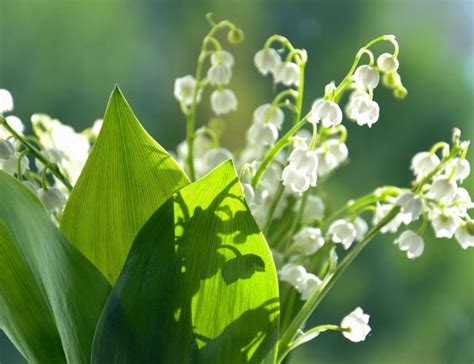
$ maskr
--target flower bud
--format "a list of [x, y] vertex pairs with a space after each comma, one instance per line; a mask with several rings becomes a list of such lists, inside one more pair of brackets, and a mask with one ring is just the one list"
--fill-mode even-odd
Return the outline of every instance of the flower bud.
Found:
[[245, 36], [242, 30], [237, 28], [233, 28], [228, 32], [227, 37], [227, 39], [230, 44], [237, 44], [242, 43], [245, 37]]
[[397, 58], [393, 55], [389, 53], [384, 53], [378, 57], [377, 62], [378, 67], [384, 72], [387, 73], [391, 73], [397, 71], [397, 70], [399, 66], [399, 62]]
[[62, 208], [66, 200], [64, 195], [58, 188], [52, 187], [46, 190], [42, 189], [38, 190], [38, 194], [43, 203], [48, 211], [51, 212]]
[[382, 81], [383, 85], [390, 89], [395, 89], [401, 85], [401, 79], [400, 75], [396, 72], [392, 72], [390, 73], [385, 73], [382, 78]]
[[358, 67], [354, 74], [354, 81], [359, 88], [364, 89], [372, 89], [376, 88], [378, 84], [380, 79], [380, 75], [376, 70], [371, 67], [367, 65], [362, 66]]
[[0, 140], [0, 159], [9, 159], [15, 155], [15, 148], [11, 142], [7, 140]]
[[400, 85], [400, 86], [396, 88], [393, 92], [394, 97], [395, 97], [398, 99], [403, 99], [407, 96], [408, 92], [406, 88], [405, 87]]
[[219, 65], [224, 65], [228, 67], [232, 67], [234, 64], [234, 59], [233, 55], [229, 52], [225, 50], [220, 50], [213, 52], [210, 59], [211, 63], [212, 66]]

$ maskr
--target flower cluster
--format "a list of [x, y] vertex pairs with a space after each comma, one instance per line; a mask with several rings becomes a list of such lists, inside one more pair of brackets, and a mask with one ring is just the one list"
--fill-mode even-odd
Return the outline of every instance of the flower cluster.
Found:
[[[69, 191], [66, 181], [74, 185], [78, 178], [89, 154], [92, 145], [97, 138], [103, 120], [97, 120], [91, 128], [85, 130], [81, 133], [77, 133], [72, 127], [65, 125], [58, 120], [44, 114], [33, 114], [30, 119], [35, 135], [26, 137], [24, 133], [25, 127], [23, 123], [17, 116], [11, 115], [5, 116], [0, 126], [0, 169], [18, 178], [26, 186], [41, 199], [48, 211], [58, 219], [67, 198]], [[0, 89], [0, 116], [13, 111], [13, 98], [8, 90]], [[61, 180], [53, 172], [56, 166], [65, 179]]]

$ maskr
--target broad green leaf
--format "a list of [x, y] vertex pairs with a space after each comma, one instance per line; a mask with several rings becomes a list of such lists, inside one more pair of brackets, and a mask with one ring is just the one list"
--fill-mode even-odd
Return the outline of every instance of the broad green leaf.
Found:
[[44, 207], [34, 194], [18, 181], [4, 172], [0, 172], [0, 316], [3, 329], [28, 361], [35, 363], [86, 363], [90, 361], [91, 344], [98, 319], [111, 288], [104, 276], [71, 244], [67, 240], [50, 220]]
[[264, 237], [253, 219], [245, 202], [239, 181], [231, 162], [224, 163], [208, 175], [184, 188], [165, 203], [150, 219], [138, 234], [122, 272], [101, 316], [94, 341], [93, 363], [222, 363], [274, 363], [279, 319], [279, 304], [277, 276], [271, 254]]
[[68, 239], [101, 270], [104, 275], [113, 283], [119, 275], [132, 243], [139, 230], [157, 208], [168, 199], [171, 195], [189, 182], [183, 171], [164, 149], [153, 140], [142, 127], [117, 86], [111, 96], [106, 112], [102, 130], [66, 206], [61, 225], [61, 229]]

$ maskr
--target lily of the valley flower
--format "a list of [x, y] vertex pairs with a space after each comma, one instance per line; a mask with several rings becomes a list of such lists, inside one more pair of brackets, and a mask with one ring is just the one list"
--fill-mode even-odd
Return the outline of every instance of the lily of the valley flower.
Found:
[[319, 99], [314, 102], [312, 106], [311, 113], [308, 119], [310, 123], [317, 124], [321, 122], [323, 126], [327, 128], [332, 127], [339, 125], [342, 121], [342, 112], [338, 104], [329, 100]]
[[357, 231], [353, 224], [346, 220], [340, 219], [332, 223], [329, 229], [329, 233], [334, 243], [341, 243], [346, 250], [351, 246], [355, 239], [357, 234]]
[[268, 103], [261, 105], [254, 111], [253, 116], [253, 121], [257, 123], [270, 123], [274, 125], [279, 129], [281, 129], [284, 119], [284, 115], [283, 111], [279, 108]]
[[472, 219], [471, 221], [464, 223], [456, 229], [455, 236], [462, 248], [465, 249], [472, 247], [474, 247], [474, 222]]
[[378, 67], [384, 72], [389, 73], [395, 72], [398, 70], [399, 66], [399, 62], [397, 58], [393, 55], [389, 53], [383, 53], [378, 57], [377, 62]]
[[194, 91], [196, 87], [196, 81], [193, 76], [189, 75], [184, 76], [184, 77], [176, 79], [174, 85], [174, 96], [179, 102], [189, 106], [192, 104]]
[[42, 189], [38, 190], [38, 195], [48, 211], [52, 212], [56, 210], [62, 209], [63, 206], [66, 200], [66, 198], [62, 192], [58, 189], [54, 187], [51, 187], [46, 190]]
[[229, 89], [217, 89], [212, 92], [211, 97], [211, 106], [215, 114], [218, 115], [225, 114], [237, 110], [238, 102], [234, 92]]
[[278, 138], [278, 131], [277, 127], [273, 124], [269, 123], [264, 123], [260, 122], [258, 123], [254, 123], [249, 129], [247, 133], [247, 142], [250, 144], [256, 144], [261, 143], [265, 145], [273, 145]]
[[10, 141], [6, 140], [0, 140], [0, 159], [2, 159], [6, 160], [12, 158], [15, 154], [15, 148], [13, 144]]
[[436, 200], [442, 203], [447, 203], [451, 202], [456, 193], [457, 187], [456, 182], [446, 177], [442, 176], [434, 179], [427, 196]]
[[436, 154], [428, 152], [421, 152], [416, 154], [413, 158], [411, 162], [411, 168], [418, 180], [424, 177], [434, 169], [440, 162], [439, 158]]
[[367, 65], [359, 66], [354, 73], [354, 81], [357, 87], [361, 89], [367, 89], [371, 90], [377, 87], [380, 79], [380, 75], [376, 70], [371, 67]]
[[275, 68], [274, 75], [275, 79], [275, 83], [281, 83], [287, 86], [298, 86], [299, 82], [300, 70], [299, 66], [295, 63], [291, 62], [282, 62]]
[[12, 94], [7, 90], [5, 89], [0, 89], [0, 114], [7, 112], [11, 112], [12, 111], [14, 106]]
[[359, 342], [364, 341], [371, 330], [371, 327], [368, 325], [370, 316], [364, 313], [362, 309], [359, 307], [342, 319], [340, 327], [347, 330], [342, 332], [345, 338], [353, 342]]
[[379, 117], [379, 105], [375, 101], [371, 99], [369, 95], [364, 92], [357, 92], [352, 94], [349, 102], [346, 109], [348, 117], [356, 122], [360, 126], [366, 125], [370, 128], [373, 124], [377, 122]]
[[289, 163], [283, 171], [282, 176], [283, 185], [290, 187], [292, 191], [300, 194], [305, 191], [311, 186], [315, 186], [317, 179], [318, 158], [316, 152], [309, 149], [308, 145], [302, 144], [293, 150], [288, 159]]
[[255, 65], [260, 73], [264, 75], [268, 74], [270, 72], [275, 72], [277, 68], [282, 62], [281, 58], [279, 54], [275, 49], [271, 48], [260, 49], [255, 55], [254, 60]]
[[421, 199], [412, 192], [404, 192], [397, 200], [397, 205], [401, 207], [401, 212], [406, 215], [406, 219], [407, 223], [417, 220], [420, 216], [423, 210], [423, 204]]
[[324, 239], [320, 229], [311, 227], [305, 227], [298, 232], [293, 238], [294, 243], [291, 246], [290, 250], [308, 256], [315, 254], [324, 244]]
[[424, 249], [424, 243], [423, 239], [419, 235], [414, 232], [410, 230], [405, 230], [399, 237], [395, 242], [399, 246], [400, 250], [405, 251], [409, 259], [413, 259], [419, 257], [423, 253]]

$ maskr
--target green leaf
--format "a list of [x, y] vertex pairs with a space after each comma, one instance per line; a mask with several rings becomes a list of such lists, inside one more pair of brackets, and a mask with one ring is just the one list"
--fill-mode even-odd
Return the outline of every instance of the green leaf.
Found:
[[68, 239], [102, 271], [112, 284], [119, 275], [132, 243], [139, 230], [157, 208], [168, 199], [171, 195], [189, 182], [183, 171], [167, 152], [150, 137], [140, 124], [117, 86], [111, 96], [106, 112], [102, 130], [66, 206], [61, 225], [61, 229]]
[[6, 333], [29, 362], [38, 363], [88, 363], [90, 359], [91, 346], [96, 325], [111, 288], [104, 276], [71, 244], [67, 240], [50, 220], [44, 207], [34, 194], [17, 180], [0, 171], [0, 266], [2, 270], [0, 277], [0, 321]]
[[93, 350], [93, 363], [222, 363], [274, 363], [279, 320], [278, 285], [275, 267], [266, 241], [252, 217], [244, 199], [239, 181], [231, 161], [223, 164], [208, 175], [184, 188], [158, 209], [138, 234], [120, 277], [105, 307], [98, 325]]

